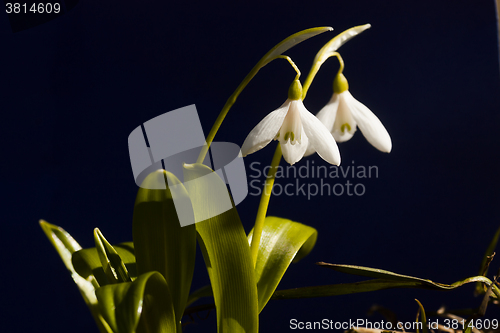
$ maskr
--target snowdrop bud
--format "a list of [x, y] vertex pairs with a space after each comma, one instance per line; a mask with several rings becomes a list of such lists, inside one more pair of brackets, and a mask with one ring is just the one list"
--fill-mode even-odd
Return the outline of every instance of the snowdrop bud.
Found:
[[334, 93], [341, 93], [348, 90], [349, 86], [347, 80], [343, 74], [342, 73], [338, 73], [340, 74], [337, 74], [333, 82], [333, 89]]
[[302, 86], [299, 80], [294, 80], [290, 86], [289, 89], [288, 94], [288, 98], [291, 100], [298, 100], [302, 98]]

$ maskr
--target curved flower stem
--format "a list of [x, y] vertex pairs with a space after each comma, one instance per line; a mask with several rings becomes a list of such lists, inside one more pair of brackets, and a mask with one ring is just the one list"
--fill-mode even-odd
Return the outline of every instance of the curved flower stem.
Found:
[[253, 261], [255, 267], [257, 260], [258, 251], [264, 223], [274, 183], [276, 173], [281, 160], [282, 154], [280, 143], [278, 142], [272, 161], [271, 166], [269, 170], [267, 175], [258, 210], [255, 225], [253, 231], [251, 247], [251, 253]]
[[286, 38], [275, 46], [265, 54], [247, 75], [226, 102], [210, 131], [206, 139], [206, 143], [203, 147], [197, 159], [197, 163], [202, 163], [217, 132], [229, 110], [235, 102], [238, 96], [260, 69], [275, 59], [281, 56], [282, 53], [301, 42], [319, 34], [324, 32], [334, 30], [330, 27], [318, 27], [301, 31]]
[[256, 75], [260, 68], [257, 64], [244, 79], [228, 99], [225, 104], [223, 108], [219, 114], [206, 139], [206, 143], [203, 147], [197, 159], [197, 163], [202, 163], [215, 136], [222, 123], [228, 112], [236, 100], [239, 95], [250, 81]]
[[[206, 143], [203, 147], [197, 159], [197, 163], [202, 163], [214, 138], [224, 119], [230, 109], [235, 102], [237, 98], [246, 86], [257, 73], [261, 67], [259, 62], [250, 72], [244, 79], [237, 88], [233, 94], [229, 97], [211, 129], [206, 139]], [[296, 80], [300, 77], [301, 73], [296, 65], [289, 56], [282, 55], [278, 55], [270, 60], [269, 62], [278, 58], [287, 60], [297, 73]]]
[[299, 69], [290, 57], [285, 55], [281, 55], [275, 58], [279, 58], [287, 60], [290, 64], [295, 70], [297, 74], [295, 78], [295, 80], [298, 80], [301, 74], [300, 70]]
[[319, 60], [314, 63], [310, 70], [303, 86], [303, 93], [302, 98], [305, 99], [308, 90], [311, 84], [320, 68], [324, 61], [330, 57], [335, 56], [337, 57], [339, 62], [340, 66], [338, 73], [339, 74], [343, 72], [344, 66], [344, 62], [342, 58], [338, 52], [333, 52], [330, 54], [324, 59]]

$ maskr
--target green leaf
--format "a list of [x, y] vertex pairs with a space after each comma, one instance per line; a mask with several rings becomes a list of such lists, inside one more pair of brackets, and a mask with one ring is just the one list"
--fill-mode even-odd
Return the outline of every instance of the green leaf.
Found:
[[[217, 313], [218, 332], [228, 332], [233, 333], [244, 332], [249, 333], [258, 331], [258, 307], [256, 281], [248, 241], [237, 212], [234, 206], [223, 213], [219, 214], [224, 205], [220, 196], [213, 193], [227, 193], [226, 185], [211, 169], [201, 164], [184, 165], [185, 184], [193, 204], [196, 221], [203, 221], [195, 223], [200, 245], [211, 282]], [[199, 216], [215, 216], [204, 220]]]
[[[181, 182], [171, 173], [164, 170], [158, 170], [147, 176], [138, 192], [135, 204], [133, 218], [133, 236], [138, 274], [154, 271], [160, 272], [165, 278], [173, 300], [176, 318], [179, 327], [186, 305], [193, 276], [196, 250], [196, 230], [194, 225], [181, 227], [174, 200], [191, 210], [183, 213], [190, 214], [194, 222], [194, 217], [188, 195]], [[153, 189], [159, 188], [158, 184], [162, 185], [164, 189]]]
[[316, 263], [321, 266], [333, 269], [344, 273], [379, 278], [376, 279], [352, 283], [306, 287], [284, 290], [279, 290], [274, 292], [272, 299], [289, 299], [304, 298], [323, 297], [366, 292], [394, 288], [418, 288], [440, 290], [453, 290], [465, 284], [475, 282], [480, 282], [492, 287], [492, 290], [496, 297], [500, 297], [500, 291], [496, 285], [486, 277], [478, 276], [467, 278], [449, 285], [448, 284], [436, 283], [430, 280], [403, 275], [383, 270], [351, 265], [344, 265], [322, 263]]
[[[94, 248], [83, 249], [73, 253], [72, 259], [72, 263], [77, 273], [85, 279], [92, 279], [96, 287], [107, 285], [111, 283], [105, 273], [97, 250], [94, 246]], [[137, 277], [137, 273], [134, 250], [134, 245], [131, 241], [126, 243], [121, 243], [113, 246], [123, 262], [127, 270], [129, 275], [132, 280]]]
[[349, 294], [368, 292], [386, 289], [397, 288], [416, 288], [420, 286], [417, 282], [404, 282], [380, 279], [374, 279], [360, 282], [317, 286], [305, 287], [283, 290], [279, 290], [275, 291], [271, 299], [292, 299], [311, 298], [335, 296]]
[[[420, 324], [424, 333], [428, 333], [427, 321], [425, 311], [423, 306], [416, 298], [415, 300], [419, 306], [419, 311], [417, 314], [417, 322], [420, 316]], [[419, 326], [418, 324], [417, 327], [417, 333], [420, 333]]]
[[[489, 261], [488, 257], [489, 257], [493, 254], [498, 243], [498, 241], [500, 237], [500, 228], [498, 228], [486, 250], [481, 263], [478, 275], [481, 275], [486, 276], [486, 275], [488, 271]], [[482, 284], [478, 283], [477, 282], [475, 291], [476, 295], [483, 293], [484, 293], [484, 289]]]
[[407, 282], [415, 282], [417, 287], [430, 289], [447, 290], [455, 289], [465, 284], [475, 282], [480, 282], [492, 287], [493, 294], [492, 297], [500, 298], [500, 289], [489, 279], [483, 276], [477, 276], [471, 277], [461, 280], [449, 285], [447, 284], [437, 283], [427, 279], [423, 279], [399, 274], [388, 271], [360, 266], [346, 265], [332, 264], [321, 262], [318, 265], [349, 274], [357, 275], [396, 281]]
[[333, 264], [318, 262], [317, 265], [335, 270], [341, 272], [349, 274], [369, 277], [376, 278], [399, 281], [411, 281], [423, 283], [427, 283], [434, 284], [432, 281], [414, 277], [399, 274], [384, 270], [371, 268], [360, 266], [349, 265]]
[[162, 275], [157, 272], [149, 272], [139, 276], [135, 281], [108, 285], [100, 288], [96, 290], [96, 295], [99, 302], [100, 311], [115, 333], [175, 333], [177, 324], [170, 292], [166, 282]]
[[119, 255], [112, 245], [107, 241], [98, 228], [94, 228], [94, 236], [96, 247], [101, 264], [108, 279], [111, 283], [132, 282], [124, 263]]
[[[266, 217], [263, 227], [255, 269], [257, 284], [259, 304], [259, 313], [263, 309], [273, 294], [291, 262], [296, 262], [308, 254], [314, 246], [317, 238], [317, 232], [314, 228], [289, 220], [277, 217]], [[253, 233], [253, 228], [248, 237], [249, 244], [251, 244]]]
[[74, 238], [62, 228], [42, 220], [40, 220], [40, 226], [60, 256], [64, 264], [70, 273], [73, 280], [78, 287], [83, 298], [90, 310], [98, 327], [100, 332], [105, 333], [112, 333], [111, 329], [100, 314], [97, 304], [97, 300], [95, 294], [95, 286], [93, 283], [93, 278], [85, 279], [78, 274], [74, 268], [71, 259], [73, 254], [82, 248], [74, 239]]

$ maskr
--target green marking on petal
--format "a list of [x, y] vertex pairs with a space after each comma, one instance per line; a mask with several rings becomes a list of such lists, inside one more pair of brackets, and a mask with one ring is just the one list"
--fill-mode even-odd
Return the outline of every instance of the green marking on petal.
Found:
[[350, 132], [351, 130], [351, 126], [347, 123], [346, 123], [341, 126], [341, 130], [344, 134], [346, 131], [346, 127], [347, 129], [347, 131]]
[[284, 141], [287, 142], [290, 136], [290, 132], [287, 132], [284, 137]]
[[295, 136], [293, 132], [289, 132], [291, 133], [291, 142], [294, 142], [295, 138]]

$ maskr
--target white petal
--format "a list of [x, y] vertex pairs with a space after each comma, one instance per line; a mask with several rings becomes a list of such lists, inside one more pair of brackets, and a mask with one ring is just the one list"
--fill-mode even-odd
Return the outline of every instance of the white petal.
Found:
[[281, 127], [288, 110], [291, 101], [287, 99], [283, 105], [278, 109], [269, 114], [261, 121], [257, 125], [249, 134], [242, 145], [241, 151], [243, 158], [247, 155], [255, 152], [261, 149], [271, 142], [276, 136]]
[[[339, 94], [334, 93], [328, 103], [320, 110], [316, 116], [320, 121], [324, 124], [328, 131], [332, 132], [339, 103]], [[308, 156], [316, 152], [313, 146], [312, 146], [310, 142], [308, 148], [303, 156]]]
[[293, 146], [290, 142], [284, 143], [286, 144], [281, 144], [281, 147], [284, 159], [291, 165], [292, 165], [299, 161], [303, 157], [306, 150], [309, 144], [307, 136], [304, 131], [304, 129], [301, 129], [302, 133], [301, 134], [301, 143], [296, 142]]
[[389, 134], [379, 119], [364, 105], [358, 101], [346, 90], [346, 102], [350, 105], [352, 116], [357, 123], [361, 131], [365, 137], [374, 147], [383, 152], [390, 152], [392, 148], [392, 142]]
[[339, 104], [340, 98], [339, 99], [339, 94], [334, 93], [332, 97], [328, 103], [320, 110], [316, 116], [325, 126], [330, 132], [332, 132]]
[[302, 126], [299, 108], [298, 104], [298, 100], [292, 100], [289, 106], [288, 111], [283, 121], [280, 131], [279, 140], [282, 145], [289, 141], [293, 145], [301, 141], [302, 130]]
[[333, 129], [331, 131], [334, 137], [337, 142], [343, 142], [347, 141], [352, 138], [356, 130], [356, 123], [351, 113], [351, 107], [349, 101], [349, 99], [346, 94], [349, 91], [345, 91], [338, 96], [339, 101], [335, 121], [333, 125]]
[[301, 107], [300, 111], [303, 127], [310, 144], [319, 155], [326, 161], [335, 165], [340, 165], [340, 154], [336, 143], [332, 135], [319, 119], [313, 115], [304, 107], [301, 100]]
[[308, 147], [305, 152], [303, 157], [306, 157], [311, 155], [317, 152], [315, 150], [314, 148], [309, 141]]

